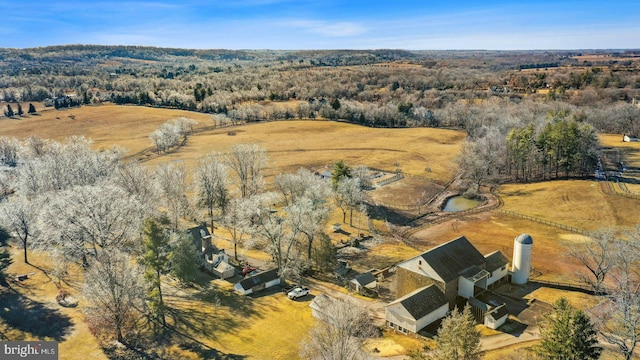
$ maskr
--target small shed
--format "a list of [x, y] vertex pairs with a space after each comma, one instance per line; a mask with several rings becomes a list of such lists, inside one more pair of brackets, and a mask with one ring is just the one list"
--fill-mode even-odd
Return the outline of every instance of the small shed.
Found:
[[252, 276], [246, 278], [239, 282], [234, 285], [234, 289], [239, 293], [243, 295], [247, 295], [272, 287], [280, 284], [280, 278], [278, 272], [278, 268], [269, 270], [258, 273]]
[[436, 321], [446, 316], [449, 310], [448, 300], [438, 286], [432, 285], [418, 289], [388, 304], [385, 308], [385, 318], [387, 326], [402, 333], [416, 333]]
[[351, 288], [357, 292], [361, 292], [365, 289], [376, 291], [377, 287], [377, 279], [371, 272], [367, 272], [358, 275], [350, 281]]
[[211, 272], [218, 277], [222, 279], [226, 279], [234, 276], [236, 272], [236, 269], [226, 261], [220, 261], [216, 266], [211, 269]]
[[484, 318], [484, 325], [491, 329], [496, 329], [505, 323], [508, 317], [509, 313], [506, 307], [506, 303], [498, 306], [487, 312]]

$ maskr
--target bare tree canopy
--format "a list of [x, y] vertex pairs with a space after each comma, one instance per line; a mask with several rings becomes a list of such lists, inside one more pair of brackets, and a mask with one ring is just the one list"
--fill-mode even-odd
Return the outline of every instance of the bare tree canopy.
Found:
[[235, 183], [242, 198], [257, 194], [262, 190], [264, 183], [262, 172], [267, 162], [267, 158], [265, 153], [265, 149], [255, 144], [239, 144], [233, 146], [230, 152], [225, 155], [225, 163], [231, 170], [235, 177]]
[[362, 347], [363, 341], [375, 334], [375, 329], [370, 320], [370, 316], [366, 308], [359, 305], [350, 300], [339, 298], [333, 298], [323, 295], [318, 295], [326, 298], [320, 303], [321, 308], [318, 312], [320, 319], [310, 331], [308, 337], [301, 345], [301, 358], [315, 360], [355, 360], [368, 358]]
[[106, 252], [116, 249], [131, 252], [135, 245], [133, 241], [139, 232], [145, 212], [135, 198], [119, 187], [108, 183], [97, 185], [81, 186], [58, 193], [47, 201], [41, 221], [47, 232], [47, 236], [42, 243], [57, 246], [63, 249], [66, 254], [74, 258], [84, 258], [87, 251], [99, 258]]
[[144, 299], [144, 287], [142, 283], [142, 271], [136, 266], [132, 264], [129, 256], [118, 251], [114, 250], [92, 265], [85, 274], [85, 284], [83, 288], [83, 294], [88, 302], [85, 311], [90, 327], [98, 331], [111, 331], [113, 336], [120, 342], [124, 344], [127, 333], [133, 329], [143, 307]]

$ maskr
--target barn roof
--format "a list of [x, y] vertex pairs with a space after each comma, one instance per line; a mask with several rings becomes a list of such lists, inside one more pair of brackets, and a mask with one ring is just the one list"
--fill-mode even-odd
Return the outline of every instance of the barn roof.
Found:
[[489, 254], [485, 255], [486, 263], [486, 271], [492, 272], [500, 268], [501, 268], [509, 263], [508, 259], [505, 256], [501, 251], [496, 251]]
[[388, 304], [386, 308], [400, 316], [417, 320], [427, 315], [441, 307], [448, 304], [448, 301], [442, 291], [434, 284], [418, 289]]
[[429, 275], [434, 279], [445, 282], [449, 282], [457, 279], [460, 272], [468, 268], [473, 265], [484, 267], [485, 258], [469, 241], [466, 237], [462, 236], [429, 250], [418, 256], [420, 257], [427, 263], [433, 272]]
[[257, 285], [271, 281], [276, 279], [279, 277], [277, 268], [266, 271], [264, 271], [250, 277], [245, 278], [239, 282], [240, 286], [245, 290], [248, 290], [252, 288]]

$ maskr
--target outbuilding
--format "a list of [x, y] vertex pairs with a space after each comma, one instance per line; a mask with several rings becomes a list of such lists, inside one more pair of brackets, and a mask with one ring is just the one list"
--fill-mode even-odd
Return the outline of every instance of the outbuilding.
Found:
[[235, 284], [234, 289], [239, 293], [243, 295], [248, 295], [280, 284], [280, 278], [278, 272], [278, 268], [271, 270], [260, 272], [252, 276], [250, 276]]
[[385, 308], [385, 318], [387, 326], [402, 333], [417, 333], [424, 328], [436, 321], [446, 316], [449, 310], [449, 305], [448, 300], [437, 285], [433, 284], [428, 286], [418, 289], [388, 304]]

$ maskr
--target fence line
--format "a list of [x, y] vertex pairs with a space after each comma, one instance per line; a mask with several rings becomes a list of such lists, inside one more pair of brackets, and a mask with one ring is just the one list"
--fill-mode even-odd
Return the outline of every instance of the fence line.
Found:
[[532, 221], [546, 225], [577, 233], [587, 236], [591, 236], [594, 235], [594, 232], [583, 229], [554, 222], [531, 216], [522, 214], [516, 212], [500, 209], [495, 210], [502, 214], [508, 215]]

